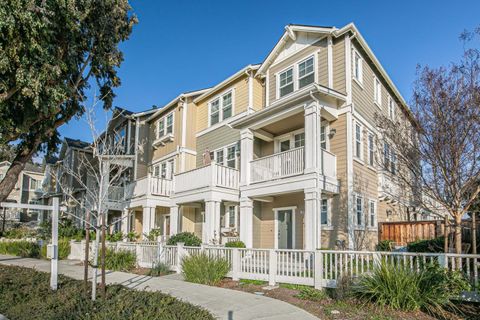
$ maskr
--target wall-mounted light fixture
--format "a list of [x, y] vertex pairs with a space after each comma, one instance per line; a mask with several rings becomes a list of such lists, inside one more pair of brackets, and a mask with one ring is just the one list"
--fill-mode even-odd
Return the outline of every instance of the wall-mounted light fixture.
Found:
[[330, 130], [329, 131], [328, 136], [330, 139], [333, 138], [336, 133], [336, 129], [335, 128]]

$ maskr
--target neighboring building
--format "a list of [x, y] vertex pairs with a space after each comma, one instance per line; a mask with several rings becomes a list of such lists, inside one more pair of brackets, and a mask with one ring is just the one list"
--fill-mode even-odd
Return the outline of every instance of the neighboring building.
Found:
[[128, 115], [128, 139], [134, 146], [125, 154], [132, 155], [132, 172], [122, 187], [125, 191], [121, 227], [124, 232], [132, 231], [145, 237], [155, 227], [165, 237], [184, 231], [196, 233], [205, 243], [216, 244], [240, 238], [248, 247], [294, 249], [334, 248], [339, 245], [357, 249], [374, 248], [378, 235], [377, 222], [406, 220], [413, 202], [410, 192], [403, 192], [396, 178], [398, 170], [395, 151], [387, 141], [383, 141], [376, 127], [376, 114], [382, 114], [394, 121], [412, 122], [412, 116], [403, 98], [355, 26], [351, 23], [343, 28], [287, 25], [283, 35], [262, 64], [247, 66], [211, 88], [181, 94], [160, 109]]
[[[7, 198], [6, 202], [29, 204], [40, 204], [41, 202], [40, 198], [42, 195], [42, 181], [44, 178], [44, 169], [39, 165], [31, 163], [27, 163], [24, 170], [19, 174], [17, 182]], [[38, 210], [16, 209], [6, 209], [6, 220], [10, 222], [26, 222], [35, 221], [40, 222], [42, 219], [42, 213]], [[3, 179], [11, 163], [7, 161], [0, 162], [0, 181]], [[3, 212], [0, 216], [3, 218]]]

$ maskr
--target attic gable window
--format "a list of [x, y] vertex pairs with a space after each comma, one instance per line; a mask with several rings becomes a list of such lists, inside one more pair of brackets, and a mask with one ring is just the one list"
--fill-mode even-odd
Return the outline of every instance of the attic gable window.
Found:
[[218, 123], [233, 116], [233, 91], [228, 91], [230, 92], [225, 93], [209, 102], [210, 126]]
[[315, 58], [311, 57], [306, 60], [303, 61], [298, 64], [298, 76], [299, 88], [302, 88], [314, 82], [314, 59]]
[[363, 83], [363, 60], [360, 55], [357, 51], [354, 51], [353, 56], [353, 75], [354, 77], [358, 82]]
[[291, 68], [279, 74], [279, 91], [280, 97], [284, 96], [292, 92], [293, 92], [294, 88], [293, 77], [293, 68]]

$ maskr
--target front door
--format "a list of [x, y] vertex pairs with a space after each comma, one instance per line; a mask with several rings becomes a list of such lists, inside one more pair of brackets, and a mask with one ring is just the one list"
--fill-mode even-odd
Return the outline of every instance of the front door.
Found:
[[293, 249], [293, 212], [290, 208], [289, 210], [281, 210], [277, 211], [278, 237], [278, 249]]
[[169, 236], [170, 234], [170, 217], [171, 216], [167, 215], [163, 218], [165, 219], [164, 222], [164, 235]]

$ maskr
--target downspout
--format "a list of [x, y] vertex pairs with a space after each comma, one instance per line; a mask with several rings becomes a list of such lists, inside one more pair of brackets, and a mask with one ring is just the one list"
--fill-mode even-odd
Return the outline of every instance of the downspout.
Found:
[[186, 130], [187, 122], [187, 112], [188, 104], [184, 96], [179, 97], [179, 102], [182, 103], [182, 129], [181, 127], [182, 133], [181, 143], [180, 154], [180, 166], [181, 172], [185, 172], [186, 162], [185, 156], [186, 140], [186, 136], [187, 128]]

